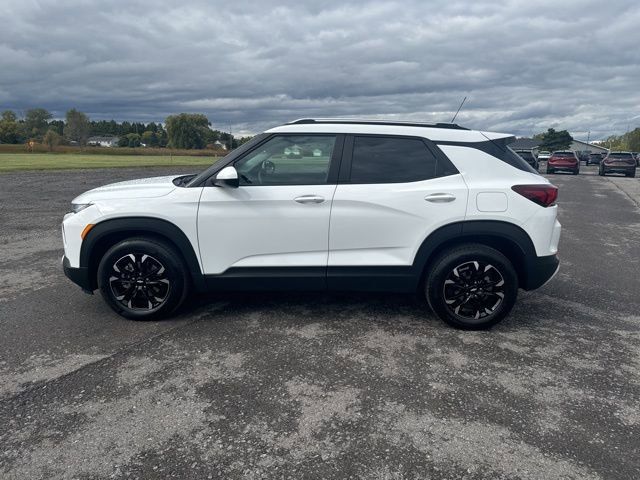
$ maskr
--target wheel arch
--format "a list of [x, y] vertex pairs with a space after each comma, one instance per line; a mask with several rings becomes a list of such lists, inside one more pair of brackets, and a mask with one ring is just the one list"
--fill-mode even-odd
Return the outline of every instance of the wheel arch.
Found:
[[416, 255], [413, 267], [419, 275], [419, 285], [423, 285], [430, 267], [440, 253], [456, 246], [469, 243], [479, 243], [494, 248], [504, 254], [512, 263], [517, 273], [520, 287], [526, 289], [530, 283], [529, 274], [531, 267], [532, 259], [537, 257], [534, 245], [529, 236], [523, 229], [516, 225], [504, 221], [482, 220], [471, 220], [446, 225], [433, 232], [423, 241]]
[[126, 217], [106, 220], [95, 225], [86, 236], [82, 243], [79, 262], [81, 267], [87, 268], [90, 285], [94, 291], [97, 287], [97, 273], [99, 261], [109, 248], [122, 240], [136, 236], [157, 238], [165, 241], [175, 248], [187, 267], [194, 286], [200, 291], [204, 289], [204, 281], [198, 258], [191, 243], [183, 231], [176, 225], [166, 220], [150, 217]]

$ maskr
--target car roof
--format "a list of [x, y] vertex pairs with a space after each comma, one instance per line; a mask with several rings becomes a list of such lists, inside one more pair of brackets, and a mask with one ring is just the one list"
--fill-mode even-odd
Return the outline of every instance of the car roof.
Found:
[[456, 124], [438, 123], [434, 124], [364, 119], [301, 119], [268, 130], [264, 133], [331, 133], [417, 136], [427, 138], [433, 141], [482, 142], [513, 137], [511, 134], [473, 130], [467, 129]]

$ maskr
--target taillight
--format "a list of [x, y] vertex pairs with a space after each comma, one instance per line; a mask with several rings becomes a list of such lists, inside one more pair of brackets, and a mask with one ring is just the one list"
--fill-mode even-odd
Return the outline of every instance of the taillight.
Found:
[[558, 195], [558, 188], [553, 185], [516, 185], [512, 186], [512, 190], [539, 205], [546, 207], [553, 205], [557, 199]]

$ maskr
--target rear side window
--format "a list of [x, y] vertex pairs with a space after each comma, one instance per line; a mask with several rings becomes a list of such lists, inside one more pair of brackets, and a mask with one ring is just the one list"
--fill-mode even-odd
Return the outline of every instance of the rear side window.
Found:
[[422, 140], [417, 138], [362, 136], [355, 136], [354, 141], [350, 179], [351, 183], [403, 183], [414, 182], [457, 173], [452, 164], [438, 159]]

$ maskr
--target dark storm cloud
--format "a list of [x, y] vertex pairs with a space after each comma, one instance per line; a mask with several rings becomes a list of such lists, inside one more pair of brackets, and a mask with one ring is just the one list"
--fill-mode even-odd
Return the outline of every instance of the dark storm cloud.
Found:
[[183, 3], [166, 1], [5, 0], [0, 16], [0, 107], [21, 110], [41, 105], [62, 116], [67, 108], [76, 107], [96, 118], [159, 120], [172, 113], [187, 111], [206, 113], [216, 127], [252, 132], [295, 118], [309, 116], [372, 116], [447, 122], [465, 95], [470, 99], [457, 120], [469, 126], [528, 135], [551, 126], [571, 129], [580, 139], [590, 129], [593, 139], [624, 130], [640, 112], [640, 7], [636, 0], [595, 1], [456, 0], [279, 2], [238, 0], [233, 2], [192, 1]]

